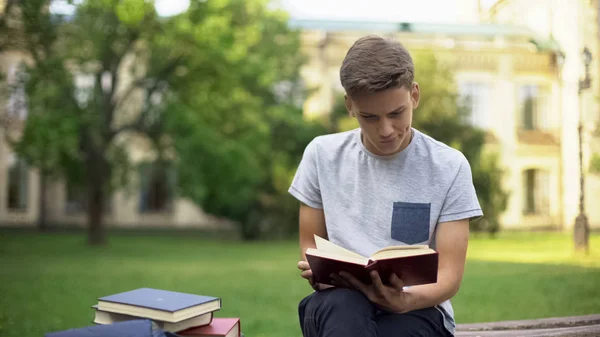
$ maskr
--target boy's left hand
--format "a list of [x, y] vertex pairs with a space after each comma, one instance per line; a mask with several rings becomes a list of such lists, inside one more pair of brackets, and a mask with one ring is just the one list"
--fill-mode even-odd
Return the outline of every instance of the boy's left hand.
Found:
[[398, 313], [402, 313], [408, 311], [407, 299], [407, 295], [403, 290], [404, 282], [393, 273], [390, 278], [390, 282], [391, 286], [384, 285], [379, 275], [376, 271], [371, 271], [370, 274], [372, 283], [368, 285], [363, 283], [351, 275], [345, 272], [340, 272], [339, 276], [333, 275], [332, 276], [338, 283], [352, 286], [366, 295], [371, 302], [375, 304], [383, 310]]

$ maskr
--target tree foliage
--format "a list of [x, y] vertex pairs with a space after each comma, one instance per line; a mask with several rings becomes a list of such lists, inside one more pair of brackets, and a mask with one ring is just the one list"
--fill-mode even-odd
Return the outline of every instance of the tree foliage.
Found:
[[75, 13], [66, 18], [47, 11], [50, 0], [18, 2], [29, 61], [22, 75], [28, 99], [29, 116], [22, 135], [15, 143], [15, 150], [30, 163], [51, 175], [65, 178], [69, 183], [82, 186], [87, 190], [89, 238], [91, 244], [105, 243], [103, 218], [106, 201], [115, 188], [126, 186], [131, 176], [130, 140], [136, 137], [150, 141], [157, 164], [175, 160], [177, 174], [178, 196], [189, 198], [210, 213], [235, 220], [246, 238], [283, 228], [278, 222], [290, 214], [285, 207], [293, 202], [287, 195], [287, 186], [305, 145], [322, 130], [319, 125], [304, 122], [297, 101], [302, 92], [298, 85], [298, 69], [303, 60], [299, 51], [299, 34], [288, 28], [286, 15], [270, 10], [266, 0], [250, 0], [194, 1], [187, 12], [170, 18], [158, 17], [150, 0], [87, 0], [76, 2]]
[[[269, 234], [294, 232], [289, 226], [297, 227], [297, 204], [286, 192], [306, 144], [315, 136], [326, 131], [318, 124], [304, 121], [298, 101], [304, 94], [299, 84], [298, 70], [304, 60], [299, 52], [300, 44], [298, 32], [289, 30], [285, 17], [281, 13], [268, 11], [264, 6], [243, 7], [242, 2], [232, 1], [226, 5], [208, 1], [210, 24], [206, 44], [216, 44], [211, 49], [220, 53], [209, 57], [212, 61], [219, 60], [217, 67], [209, 67], [203, 62], [192, 68], [187, 69], [170, 100], [167, 128], [172, 138], [177, 158], [178, 177], [181, 195], [197, 202], [207, 212], [229, 218], [238, 222], [243, 238], [252, 239]], [[192, 10], [189, 15], [196, 20], [198, 10]]]
[[[32, 0], [18, 3], [20, 15], [18, 21], [22, 27], [28, 61], [20, 76], [26, 89], [27, 103], [29, 114], [25, 127], [15, 146], [17, 153], [46, 175], [64, 177], [71, 184], [84, 186], [87, 192], [88, 206], [89, 243], [100, 244], [105, 242], [103, 218], [107, 198], [116, 184], [114, 179], [121, 177], [116, 173], [123, 173], [128, 161], [127, 150], [124, 144], [116, 142], [117, 136], [126, 131], [149, 135], [151, 130], [147, 123], [147, 108], [133, 109], [122, 108], [124, 102], [132, 102], [135, 90], [142, 91], [141, 100], [147, 101], [152, 89], [168, 79], [168, 59], [157, 69], [140, 71], [134, 67], [127, 67], [127, 57], [135, 58], [134, 65], [145, 65], [144, 56], [152, 53], [155, 46], [147, 44], [138, 49], [138, 44], [144, 37], [158, 33], [161, 26], [152, 6], [143, 0], [127, 0], [83, 1], [78, 3], [74, 14], [68, 18], [48, 11], [51, 0]], [[136, 112], [140, 115], [132, 122], [118, 123], [115, 115]]]

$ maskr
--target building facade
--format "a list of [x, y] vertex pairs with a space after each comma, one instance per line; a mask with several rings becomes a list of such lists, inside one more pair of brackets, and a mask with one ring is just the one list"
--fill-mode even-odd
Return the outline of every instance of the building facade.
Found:
[[[501, 218], [503, 228], [526, 229], [546, 228], [562, 230], [571, 228], [579, 210], [579, 189], [578, 133], [579, 115], [583, 122], [583, 169], [585, 176], [585, 208], [592, 228], [600, 228], [600, 209], [596, 206], [600, 199], [600, 176], [589, 173], [589, 163], [592, 153], [599, 151], [597, 131], [600, 118], [597, 98], [600, 78], [598, 71], [598, 2], [589, 0], [567, 1], [559, 0], [553, 1], [505, 0], [488, 3], [488, 7], [469, 5], [469, 1], [461, 1], [466, 11], [476, 11], [480, 19], [478, 23], [452, 24], [433, 24], [297, 20], [292, 23], [303, 30], [304, 48], [310, 60], [302, 71], [307, 86], [319, 88], [305, 103], [305, 112], [309, 115], [328, 114], [338, 95], [344, 95], [339, 80], [339, 69], [346, 52], [355, 40], [367, 34], [375, 34], [399, 40], [411, 51], [433, 50], [440, 61], [444, 62], [454, 70], [457, 89], [462, 98], [469, 98], [473, 123], [486, 130], [491, 139], [486, 148], [499, 154], [500, 162], [505, 171], [504, 188], [510, 192], [508, 206]], [[589, 69], [592, 79], [590, 88], [579, 93], [578, 82], [586, 75], [581, 57], [584, 46], [590, 50], [594, 60]], [[467, 15], [468, 21], [472, 21], [473, 15]]]
[[[580, 173], [579, 162], [578, 125], [583, 124], [582, 133], [583, 170], [585, 178], [585, 209], [592, 225], [598, 228], [600, 221], [600, 210], [597, 206], [600, 199], [600, 177], [590, 171], [590, 159], [595, 154], [600, 154], [600, 117], [598, 99], [600, 84], [600, 45], [599, 15], [600, 3], [596, 0], [578, 0], [574, 1], [554, 0], [534, 0], [530, 1], [510, 0], [498, 0], [488, 10], [481, 13], [482, 21], [523, 26], [538, 35], [552, 38], [560, 45], [564, 60], [558, 74], [558, 82], [560, 90], [560, 104], [563, 111], [561, 119], [561, 186], [560, 203], [563, 223], [568, 226], [572, 225], [578, 213], [580, 193], [579, 182]], [[579, 85], [585, 75], [586, 71], [582, 54], [583, 49], [588, 49], [592, 56], [589, 72], [591, 76], [591, 87], [579, 92]]]

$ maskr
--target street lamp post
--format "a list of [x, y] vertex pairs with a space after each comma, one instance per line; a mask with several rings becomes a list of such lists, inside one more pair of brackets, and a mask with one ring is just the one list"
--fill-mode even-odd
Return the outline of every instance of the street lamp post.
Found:
[[583, 164], [583, 140], [582, 142], [584, 126], [582, 116], [583, 114], [581, 100], [582, 91], [591, 87], [591, 81], [589, 69], [592, 61], [592, 57], [591, 53], [587, 47], [585, 47], [582, 54], [584, 66], [585, 66], [585, 78], [580, 80], [578, 88], [579, 110], [578, 140], [579, 150], [580, 187], [579, 213], [576, 218], [574, 228], [574, 239], [575, 249], [578, 251], [582, 251], [589, 252], [589, 234], [590, 230], [587, 216], [585, 214], [585, 180]]

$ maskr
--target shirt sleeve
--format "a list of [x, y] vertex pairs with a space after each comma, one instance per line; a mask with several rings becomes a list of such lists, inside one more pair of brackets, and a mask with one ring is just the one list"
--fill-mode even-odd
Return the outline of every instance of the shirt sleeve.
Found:
[[457, 172], [445, 198], [438, 222], [446, 222], [467, 219], [471, 220], [479, 218], [483, 215], [476, 193], [473, 183], [471, 167], [468, 161], [463, 155]]
[[301, 202], [313, 208], [323, 209], [318, 173], [318, 167], [317, 144], [315, 139], [308, 144], [305, 150], [288, 192]]

